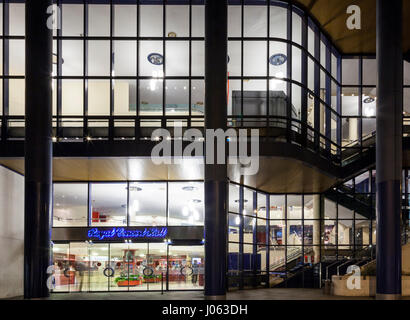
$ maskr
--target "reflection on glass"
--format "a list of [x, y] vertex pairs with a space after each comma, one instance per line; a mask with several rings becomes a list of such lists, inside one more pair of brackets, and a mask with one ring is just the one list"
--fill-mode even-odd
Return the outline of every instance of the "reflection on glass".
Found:
[[168, 266], [169, 288], [170, 290], [175, 289], [202, 289], [204, 286], [204, 268], [205, 264], [204, 251], [204, 246], [169, 246]]
[[203, 225], [204, 219], [204, 194], [203, 183], [199, 182], [189, 182], [185, 183], [177, 182], [170, 182], [168, 187], [169, 189], [169, 214], [168, 225], [177, 226], [181, 226], [188, 225], [192, 226], [197, 225]]
[[130, 204], [129, 211], [130, 226], [166, 226], [166, 204], [167, 192], [166, 183], [129, 183], [129, 202]]
[[80, 226], [87, 226], [88, 206], [88, 184], [68, 183], [56, 183], [54, 186], [53, 217], [53, 227]]
[[91, 226], [124, 226], [127, 222], [127, 183], [92, 183], [91, 188], [90, 196], [92, 208], [91, 209], [92, 214], [91, 219]]

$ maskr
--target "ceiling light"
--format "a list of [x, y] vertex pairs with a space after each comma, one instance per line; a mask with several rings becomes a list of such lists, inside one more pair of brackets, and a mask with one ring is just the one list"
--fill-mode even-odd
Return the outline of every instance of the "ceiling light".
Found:
[[365, 98], [363, 101], [364, 103], [369, 104], [374, 102], [376, 100], [374, 98], [369, 96], [370, 97]]
[[158, 53], [150, 53], [147, 58], [150, 63], [154, 65], [162, 65], [164, 61], [164, 59], [162, 55]]
[[199, 199], [192, 199], [191, 202], [197, 204], [201, 203], [203, 201]]
[[235, 222], [237, 226], [238, 225], [240, 224], [240, 217], [239, 216], [235, 218]]
[[287, 56], [283, 54], [273, 54], [269, 59], [269, 63], [274, 66], [279, 66], [284, 64], [287, 60]]
[[174, 32], [169, 32], [168, 35], [168, 37], [177, 37], [177, 34]]

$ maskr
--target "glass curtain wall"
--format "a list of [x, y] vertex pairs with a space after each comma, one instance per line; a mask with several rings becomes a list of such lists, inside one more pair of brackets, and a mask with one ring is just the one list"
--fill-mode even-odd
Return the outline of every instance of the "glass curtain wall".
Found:
[[[368, 248], [373, 244], [373, 238], [375, 221], [373, 198], [371, 194], [368, 176], [357, 177], [357, 190], [361, 190], [355, 197], [360, 204], [351, 201], [351, 196], [343, 193], [331, 194], [268, 194], [239, 185], [231, 183], [229, 187], [228, 268], [229, 288], [264, 287], [284, 286], [309, 287], [319, 286], [319, 282], [315, 279], [319, 262], [334, 261], [368, 255]], [[370, 199], [367, 206], [363, 205], [364, 199]]]
[[279, 139], [289, 140], [318, 149], [326, 150], [328, 154], [338, 157], [340, 151], [338, 147], [341, 141], [339, 133], [340, 123], [340, 56], [330, 42], [310, 18], [299, 8], [284, 1], [249, 1], [231, 1], [228, 10], [228, 119], [230, 126], [269, 128], [273, 127], [275, 130], [264, 131], [260, 134], [272, 135]]
[[177, 246], [164, 243], [111, 243], [72, 242], [68, 243], [57, 243], [53, 244], [54, 279], [52, 292], [61, 292], [142, 291], [177, 290], [202, 290], [204, 285], [204, 247], [200, 245], [192, 246]]
[[99, 227], [136, 226], [204, 226], [204, 187], [202, 181], [189, 181], [185, 182], [124, 182], [54, 183], [53, 217], [53, 227]]

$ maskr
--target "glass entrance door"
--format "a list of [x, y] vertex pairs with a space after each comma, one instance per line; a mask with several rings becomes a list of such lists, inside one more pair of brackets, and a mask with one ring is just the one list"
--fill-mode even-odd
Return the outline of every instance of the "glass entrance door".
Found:
[[171, 246], [169, 248], [168, 265], [169, 263], [169, 290], [193, 290], [203, 289], [204, 285], [204, 246]]

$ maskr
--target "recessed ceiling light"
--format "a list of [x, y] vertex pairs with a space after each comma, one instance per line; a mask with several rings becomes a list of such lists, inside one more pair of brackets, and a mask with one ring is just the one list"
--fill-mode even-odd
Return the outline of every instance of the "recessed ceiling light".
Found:
[[131, 191], [136, 191], [137, 192], [142, 191], [142, 188], [141, 188], [137, 186], [130, 186], [129, 189]]
[[368, 97], [362, 101], [367, 104], [372, 103], [376, 100], [372, 97]]
[[154, 65], [162, 65], [164, 61], [164, 59], [162, 55], [158, 53], [150, 53], [147, 58], [150, 63]]
[[269, 63], [274, 66], [279, 66], [284, 64], [287, 60], [287, 56], [283, 54], [273, 54], [269, 59]]
[[168, 37], [177, 37], [177, 34], [174, 32], [169, 32], [168, 35]]

